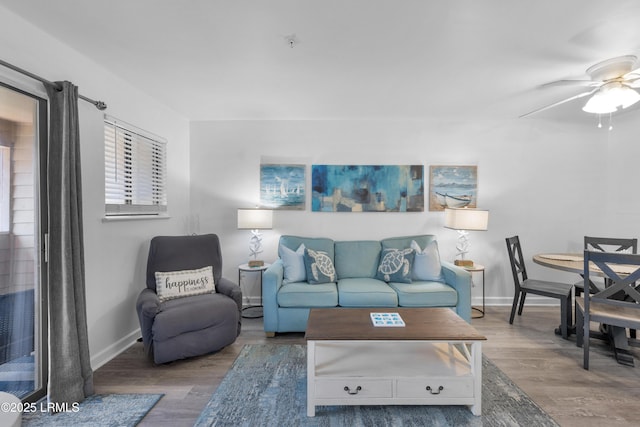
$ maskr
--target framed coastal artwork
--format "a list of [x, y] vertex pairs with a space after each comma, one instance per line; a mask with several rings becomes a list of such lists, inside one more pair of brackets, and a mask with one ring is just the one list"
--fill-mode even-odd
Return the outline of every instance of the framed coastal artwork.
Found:
[[285, 210], [305, 210], [306, 190], [306, 165], [292, 164], [260, 164], [260, 203], [262, 207], [270, 209]]
[[312, 165], [312, 211], [317, 212], [420, 212], [424, 211], [424, 165]]
[[464, 207], [475, 208], [477, 205], [477, 166], [431, 166], [430, 169], [429, 202], [429, 211], [442, 211], [447, 207], [457, 208]]

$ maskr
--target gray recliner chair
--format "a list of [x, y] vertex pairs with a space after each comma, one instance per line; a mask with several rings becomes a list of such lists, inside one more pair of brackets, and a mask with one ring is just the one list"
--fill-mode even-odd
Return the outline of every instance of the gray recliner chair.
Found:
[[[214, 234], [205, 235], [175, 236], [157, 236], [151, 240], [147, 265], [146, 288], [139, 295], [136, 306], [140, 324], [145, 353], [158, 364], [205, 354], [219, 350], [234, 342], [241, 329], [242, 292], [239, 286], [227, 279], [221, 277], [222, 267], [222, 257], [218, 236]], [[216, 293], [212, 293], [178, 298], [161, 302], [156, 292], [156, 283], [155, 272], [165, 272], [198, 269], [212, 265]]]

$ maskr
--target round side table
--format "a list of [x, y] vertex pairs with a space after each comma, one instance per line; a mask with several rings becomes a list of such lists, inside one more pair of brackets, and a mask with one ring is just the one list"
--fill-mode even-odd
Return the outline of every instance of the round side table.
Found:
[[[264, 263], [264, 265], [256, 267], [251, 267], [246, 263], [238, 266], [238, 276], [239, 278], [238, 283], [242, 288], [241, 283], [242, 272], [260, 272], [260, 303], [262, 300], [262, 284], [263, 274], [266, 269], [272, 264], [268, 263]], [[243, 307], [242, 312], [242, 318], [258, 318], [263, 317], [263, 307], [261, 302], [259, 305], [250, 305]]]
[[485, 314], [485, 266], [475, 263], [473, 266], [463, 266], [464, 269], [472, 274], [472, 284], [473, 282], [473, 273], [478, 272], [482, 272], [482, 309], [472, 306], [472, 311], [475, 311], [479, 313], [479, 315], [475, 316], [472, 315], [472, 318], [483, 318]]

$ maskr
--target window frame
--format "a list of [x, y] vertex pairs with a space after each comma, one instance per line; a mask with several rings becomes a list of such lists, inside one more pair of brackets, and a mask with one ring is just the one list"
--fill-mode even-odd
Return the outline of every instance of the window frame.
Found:
[[11, 190], [12, 182], [11, 177], [12, 169], [11, 171], [12, 153], [13, 151], [11, 146], [0, 144], [0, 234], [5, 233], [9, 233], [11, 230], [12, 211], [11, 198]]
[[163, 138], [105, 114], [104, 118], [105, 170], [105, 198], [105, 218], [140, 217], [167, 217], [166, 164], [167, 141]]

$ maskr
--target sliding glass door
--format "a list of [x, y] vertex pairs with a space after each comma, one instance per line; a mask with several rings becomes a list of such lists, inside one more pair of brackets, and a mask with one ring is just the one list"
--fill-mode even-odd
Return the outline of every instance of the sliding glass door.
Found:
[[47, 370], [46, 301], [46, 275], [44, 245], [46, 234], [46, 186], [41, 177], [42, 164], [46, 159], [47, 121], [47, 105], [46, 100], [0, 83], [0, 391], [9, 392], [26, 401], [33, 401], [45, 395]]

